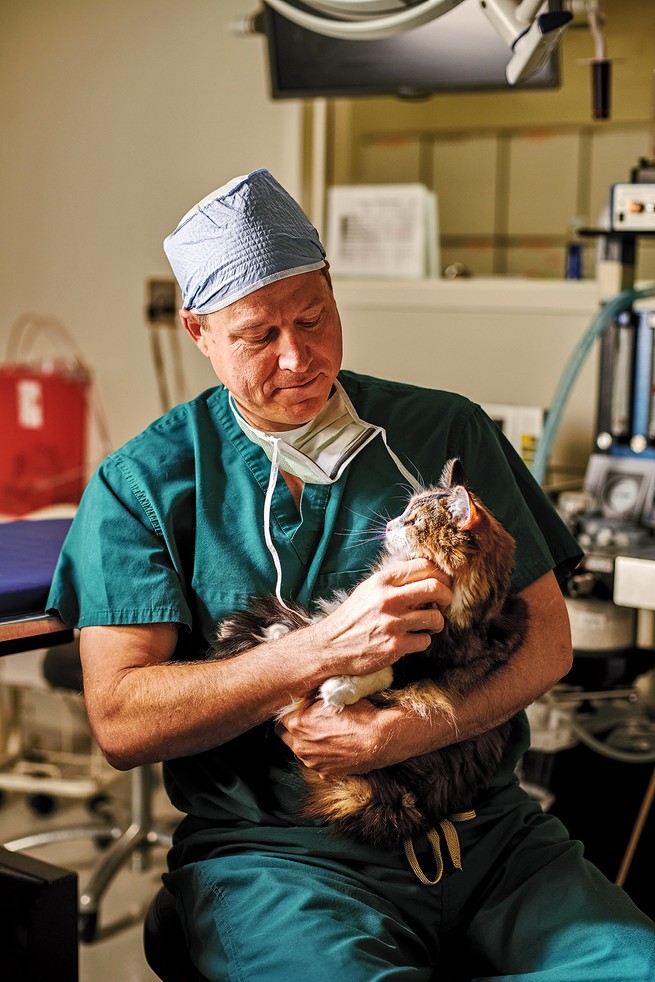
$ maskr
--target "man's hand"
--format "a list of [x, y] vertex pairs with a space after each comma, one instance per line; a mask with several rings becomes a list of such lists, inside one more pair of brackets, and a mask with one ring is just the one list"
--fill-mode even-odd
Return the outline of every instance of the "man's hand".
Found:
[[442, 612], [452, 601], [449, 578], [432, 563], [423, 559], [396, 562], [376, 572], [360, 584], [339, 607], [312, 628], [313, 638], [317, 646], [324, 649], [329, 660], [325, 666], [330, 676], [343, 674], [362, 675], [387, 667], [408, 653], [426, 650], [430, 644], [432, 635], [442, 630], [444, 625]]
[[282, 722], [277, 724], [276, 731], [282, 740], [305, 766], [317, 772], [322, 777], [336, 777], [349, 774], [364, 773], [390, 763], [385, 756], [386, 739], [380, 716], [387, 711], [378, 709], [365, 698], [339, 712], [319, 700], [305, 703], [283, 717]]
[[312, 702], [307, 701], [283, 717], [276, 727], [277, 734], [301, 762], [320, 776], [333, 778], [353, 774], [362, 774], [403, 761], [432, 749], [435, 741], [451, 743], [455, 735], [451, 721], [445, 718], [428, 720], [414, 716], [405, 709], [397, 707], [378, 708], [365, 698], [339, 712], [319, 700]]

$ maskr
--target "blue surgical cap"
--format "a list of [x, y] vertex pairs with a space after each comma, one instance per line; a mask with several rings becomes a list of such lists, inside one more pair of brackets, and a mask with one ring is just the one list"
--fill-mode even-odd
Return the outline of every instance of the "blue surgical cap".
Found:
[[164, 241], [164, 249], [182, 292], [183, 307], [195, 313], [206, 314], [219, 310], [272, 282], [301, 273], [319, 269], [325, 265], [325, 251], [314, 228], [298, 204], [265, 168], [237, 178], [207, 196], [187, 213], [176, 228]]

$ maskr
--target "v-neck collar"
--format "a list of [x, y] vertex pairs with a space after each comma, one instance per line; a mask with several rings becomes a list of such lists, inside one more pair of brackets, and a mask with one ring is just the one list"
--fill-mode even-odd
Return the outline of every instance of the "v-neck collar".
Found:
[[[312, 577], [313, 582], [318, 572], [330, 538], [347, 478], [347, 471], [338, 481], [331, 485], [304, 484], [299, 510], [296, 506], [294, 499], [282, 476], [278, 474], [271, 503], [272, 534], [275, 534], [276, 544], [288, 543], [304, 566], [310, 563], [310, 571], [316, 569]], [[223, 388], [216, 394], [220, 396], [215, 403], [221, 431], [230, 441], [252, 475], [264, 499], [269, 483], [271, 463], [262, 448], [251, 441], [239, 426], [229, 406], [227, 389]], [[262, 540], [265, 535], [262, 527]]]

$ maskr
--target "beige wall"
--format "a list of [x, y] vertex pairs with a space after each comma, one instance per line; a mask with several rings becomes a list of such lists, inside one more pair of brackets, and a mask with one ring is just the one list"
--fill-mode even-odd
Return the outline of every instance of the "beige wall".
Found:
[[[257, 5], [249, 0], [25, 0], [2, 4], [0, 78], [2, 97], [0, 188], [3, 245], [0, 300], [0, 361], [11, 324], [26, 311], [58, 317], [69, 328], [96, 376], [98, 389], [109, 417], [112, 442], [117, 446], [160, 412], [143, 315], [145, 278], [171, 274], [160, 243], [193, 203], [232, 176], [265, 165], [296, 194], [301, 182], [301, 104], [273, 103], [268, 97], [263, 39], [231, 37], [226, 26], [236, 16], [250, 14]], [[190, 344], [184, 345], [188, 392], [195, 393], [213, 382], [206, 363]]]

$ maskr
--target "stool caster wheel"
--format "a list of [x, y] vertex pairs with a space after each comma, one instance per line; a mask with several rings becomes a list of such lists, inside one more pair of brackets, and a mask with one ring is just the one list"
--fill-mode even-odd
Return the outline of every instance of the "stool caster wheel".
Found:
[[85, 943], [93, 942], [97, 938], [98, 916], [97, 912], [89, 912], [78, 914], [78, 936], [79, 940]]
[[111, 804], [111, 799], [109, 795], [102, 793], [97, 793], [86, 802], [86, 806], [90, 814], [103, 818], [110, 822], [112, 817]]
[[52, 796], [45, 794], [35, 794], [28, 797], [28, 803], [31, 809], [37, 814], [45, 816], [53, 813], [58, 808], [57, 800]]

